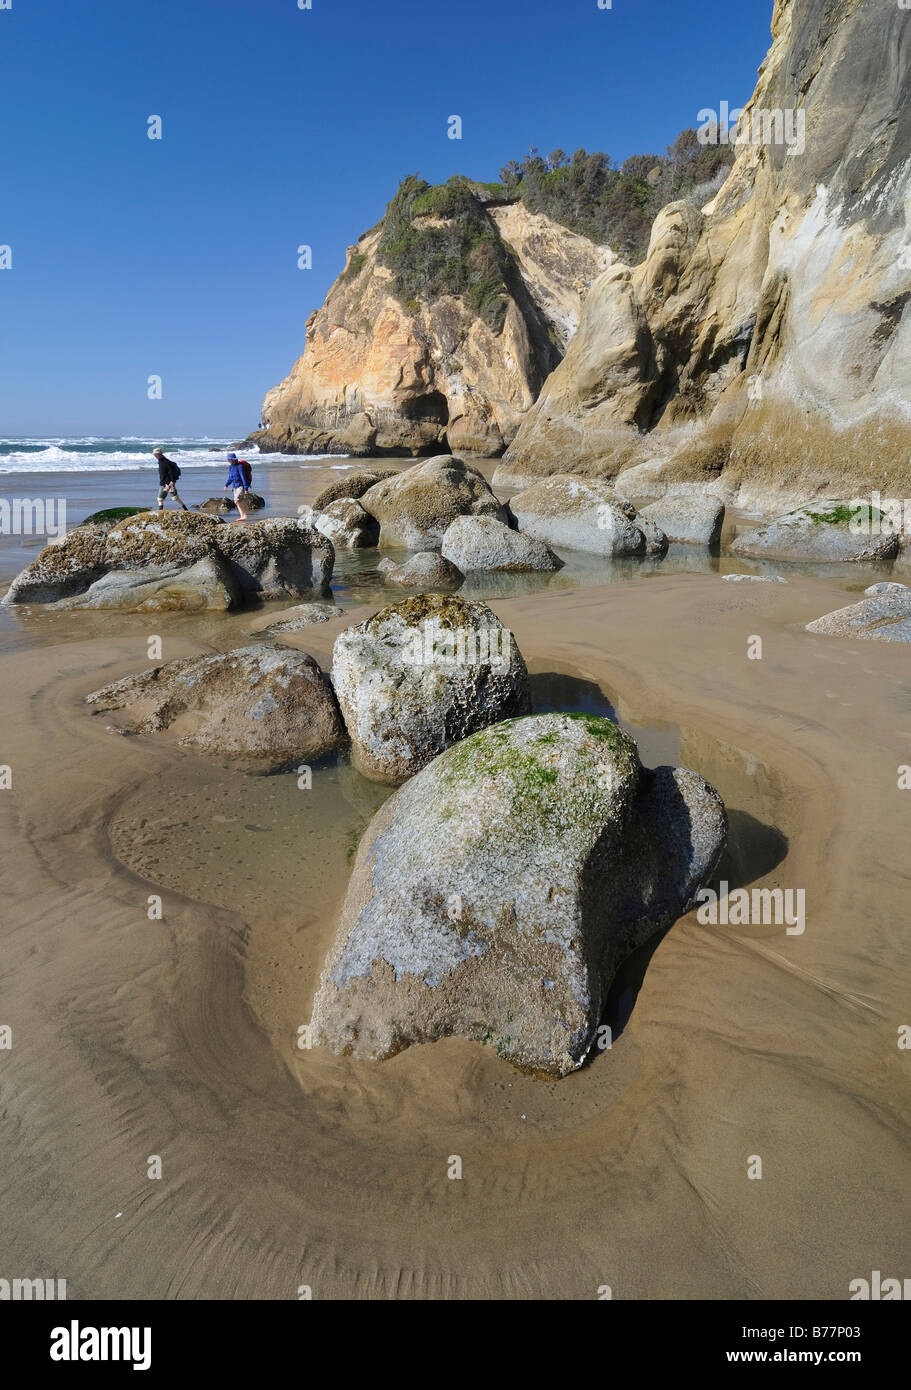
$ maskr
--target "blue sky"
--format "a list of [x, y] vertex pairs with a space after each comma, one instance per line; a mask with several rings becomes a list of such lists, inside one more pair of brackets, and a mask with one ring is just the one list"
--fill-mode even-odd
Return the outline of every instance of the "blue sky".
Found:
[[[659, 152], [706, 107], [746, 101], [769, 43], [771, 0], [745, 0], [719, 7], [678, 0], [615, 0], [609, 11], [588, 0], [313, 0], [310, 12], [288, 0], [14, 0], [0, 15], [0, 244], [12, 247], [12, 269], [0, 271], [0, 434], [242, 435], [258, 424], [261, 399], [303, 350], [305, 321], [343, 265], [345, 247], [379, 219], [401, 176], [417, 171], [434, 183], [457, 171], [488, 180], [529, 148], [603, 149], [619, 159], [638, 152]], [[312, 245], [313, 270], [297, 269], [297, 246]], [[462, 116], [463, 140], [447, 139], [447, 117]], [[162, 376], [162, 400], [147, 399], [147, 378]], [[162, 117], [162, 140], [146, 138], [150, 115]]]

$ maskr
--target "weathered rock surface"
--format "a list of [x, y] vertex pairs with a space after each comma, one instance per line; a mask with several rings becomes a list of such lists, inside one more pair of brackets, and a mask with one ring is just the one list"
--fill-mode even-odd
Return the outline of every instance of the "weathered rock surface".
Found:
[[32, 564], [15, 577], [4, 603], [54, 603], [66, 599], [70, 608], [130, 608], [131, 595], [142, 610], [165, 611], [175, 608], [231, 608], [245, 598], [303, 597], [328, 591], [334, 560], [332, 542], [298, 520], [278, 519], [227, 525], [197, 512], [141, 512], [111, 525], [79, 526], [63, 542], [46, 547]]
[[775, 0], [771, 45], [740, 126], [735, 165], [721, 190], [701, 209], [686, 202], [672, 203], [657, 216], [645, 261], [633, 269], [615, 263], [594, 282], [564, 360], [549, 377], [504, 458], [505, 470], [526, 475], [562, 470], [569, 458], [578, 472], [608, 477], [648, 459], [659, 459], [667, 479], [725, 483], [739, 505], [770, 507], [833, 494], [908, 496], [911, 472], [911, 258], [907, 211], [911, 187], [911, 58], [905, 9], [876, 0]]
[[716, 547], [719, 544], [725, 515], [724, 505], [718, 499], [687, 493], [669, 493], [662, 500], [649, 504], [641, 509], [640, 515], [654, 523], [667, 537], [670, 542]]
[[379, 523], [355, 499], [343, 498], [328, 503], [322, 510], [315, 511], [313, 524], [318, 531], [329, 538], [336, 549], [353, 549], [374, 547], [378, 543], [380, 531]]
[[856, 535], [851, 528], [851, 520], [855, 513], [847, 503], [824, 501], [815, 506], [799, 508], [767, 524], [738, 535], [731, 547], [732, 553], [748, 558], [782, 561], [816, 563], [832, 563], [887, 559], [895, 555], [898, 549], [898, 535]]
[[51, 602], [85, 590], [106, 572], [105, 551], [108, 526], [92, 524], [77, 528], [68, 534], [59, 542], [46, 546], [32, 563], [15, 577], [3, 600], [7, 605]]
[[361, 1058], [383, 1059], [414, 1044], [457, 1035], [495, 1047], [500, 1056], [527, 1071], [562, 1077], [580, 1066], [595, 1045], [609, 987], [622, 960], [687, 910], [700, 886], [710, 878], [725, 843], [726, 815], [718, 794], [693, 772], [681, 769], [642, 770], [635, 744], [609, 721], [588, 716], [554, 714], [497, 723], [443, 753], [391, 797], [375, 815], [362, 839], [334, 944], [329, 953], [312, 1012], [315, 1043]]
[[386, 583], [406, 588], [447, 591], [456, 589], [464, 582], [464, 573], [439, 553], [434, 551], [421, 551], [401, 565], [389, 567], [385, 572]]
[[411, 776], [450, 745], [498, 720], [529, 711], [527, 669], [513, 637], [485, 604], [465, 601], [454, 596], [422, 595], [385, 608], [365, 622], [342, 631], [334, 644], [332, 678], [351, 741], [355, 764], [367, 777], [396, 784]]
[[596, 553], [610, 558], [660, 553], [667, 549], [667, 539], [653, 523], [641, 518], [632, 504], [619, 498], [607, 482], [566, 474], [558, 474], [541, 481], [510, 499], [510, 509], [517, 521], [520, 531], [551, 545]]
[[[325, 304], [306, 321], [306, 349], [287, 378], [267, 394], [261, 412], [263, 427], [245, 442], [284, 452], [345, 454], [356, 456], [434, 454], [446, 449], [492, 456], [500, 454], [561, 354], [561, 345], [575, 328], [584, 291], [611, 257], [611, 252], [539, 215], [489, 208], [480, 188], [474, 193], [476, 223], [504, 279], [499, 313], [490, 322], [462, 292], [406, 301], [396, 295], [393, 274], [377, 255], [388, 218], [349, 248], [344, 269], [329, 291]], [[412, 236], [449, 239], [463, 260], [472, 254], [471, 238], [460, 239], [458, 219], [410, 217]]]
[[360, 505], [380, 523], [379, 546], [417, 550], [440, 549], [443, 535], [457, 515], [490, 515], [505, 522], [507, 515], [505, 507], [494, 495], [482, 473], [460, 459], [442, 455], [412, 466], [392, 478], [377, 484], [362, 495]]
[[398, 469], [386, 469], [384, 470], [360, 470], [344, 474], [337, 480], [327, 486], [316, 498], [313, 505], [314, 512], [325, 509], [330, 503], [348, 498], [358, 501], [368, 489], [377, 483], [397, 475]]
[[299, 520], [276, 518], [253, 523], [238, 524], [218, 529], [218, 546], [230, 563], [232, 571], [245, 596], [266, 599], [291, 597], [300, 598], [312, 593], [328, 593], [334, 562], [334, 547], [329, 539]]
[[101, 710], [126, 710], [130, 732], [153, 734], [171, 730], [181, 744], [273, 771], [297, 761], [320, 758], [341, 746], [346, 736], [332, 687], [314, 659], [306, 653], [266, 644], [257, 644], [216, 655], [175, 661], [107, 685], [87, 697], [87, 702]]
[[111, 570], [98, 579], [84, 592], [59, 602], [53, 606], [59, 610], [116, 610], [133, 612], [228, 611], [240, 603], [240, 591], [228, 564], [219, 553], [215, 552], [188, 566], [177, 564], [152, 566], [141, 570]]
[[492, 516], [460, 516], [452, 522], [443, 537], [441, 554], [463, 573], [484, 570], [513, 571], [554, 571], [563, 567], [563, 563], [545, 543], [532, 536], [515, 531]]
[[864, 599], [856, 604], [832, 612], [806, 625], [806, 631], [829, 636], [856, 638], [866, 640], [911, 642], [911, 588], [898, 584], [886, 583], [872, 586], [866, 590]]

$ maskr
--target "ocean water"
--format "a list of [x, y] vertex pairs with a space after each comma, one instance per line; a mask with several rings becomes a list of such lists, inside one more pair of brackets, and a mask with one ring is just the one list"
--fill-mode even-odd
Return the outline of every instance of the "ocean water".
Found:
[[[0, 473], [48, 473], [98, 471], [132, 471], [158, 468], [151, 451], [158, 446], [183, 469], [187, 467], [219, 469], [225, 467], [225, 454], [232, 446], [232, 440], [222, 437], [108, 437], [86, 436], [82, 437], [16, 437], [0, 438]], [[349, 467], [345, 456], [317, 455], [305, 457], [277, 454], [262, 454], [255, 448], [243, 451], [251, 462], [276, 464], [287, 463], [300, 467], [317, 466], [320, 459], [337, 458], [339, 468]]]

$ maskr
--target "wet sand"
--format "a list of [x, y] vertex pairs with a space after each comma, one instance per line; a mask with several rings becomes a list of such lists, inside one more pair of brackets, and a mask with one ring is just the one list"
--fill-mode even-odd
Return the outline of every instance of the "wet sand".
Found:
[[[911, 681], [904, 647], [812, 637], [801, 625], [851, 599], [879, 574], [853, 567], [815, 576], [790, 572], [788, 585], [726, 585], [717, 571], [739, 566], [675, 552], [666, 565], [600, 574], [580, 561], [561, 582], [489, 598], [530, 663], [538, 708], [560, 700], [613, 708], [640, 739], [644, 761], [680, 760], [714, 781], [732, 813], [732, 846], [722, 872], [734, 884], [805, 888], [807, 924], [802, 937], [775, 926], [703, 927], [692, 913], [626, 967], [610, 1002], [614, 1047], [559, 1083], [525, 1078], [488, 1049], [456, 1039], [412, 1049], [379, 1066], [297, 1047], [343, 896], [352, 844], [387, 793], [341, 764], [318, 770], [308, 792], [291, 775], [253, 778], [155, 739], [121, 737], [81, 702], [93, 688], [146, 665], [146, 637], [164, 629], [166, 659], [239, 645], [262, 620], [254, 611], [217, 617], [5, 613], [0, 637], [0, 762], [13, 766], [13, 790], [0, 792], [3, 906], [0, 1021], [13, 1027], [13, 1049], [0, 1055], [5, 1161], [0, 1169], [3, 1271], [67, 1278], [70, 1298], [295, 1298], [304, 1283], [316, 1298], [594, 1299], [606, 1283], [616, 1298], [846, 1298], [851, 1278], [908, 1273], [909, 1054], [897, 1048], [899, 1025], [911, 1023], [908, 839], [911, 793], [897, 790], [897, 765], [911, 762]], [[365, 558], [341, 565], [342, 618], [282, 638], [328, 664], [336, 633], [391, 598]], [[289, 497], [313, 500], [320, 471], [285, 479]], [[763, 660], [746, 659], [751, 635], [763, 636]], [[148, 897], [162, 897], [163, 921], [148, 919]], [[162, 1156], [162, 1180], [146, 1177], [149, 1156]], [[446, 1178], [453, 1154], [462, 1156], [463, 1180]], [[762, 1180], [747, 1178], [749, 1156], [762, 1157]]]

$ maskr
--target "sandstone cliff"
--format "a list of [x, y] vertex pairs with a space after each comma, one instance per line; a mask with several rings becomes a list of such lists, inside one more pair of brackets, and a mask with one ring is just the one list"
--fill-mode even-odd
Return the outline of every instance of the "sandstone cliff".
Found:
[[513, 436], [578, 324], [582, 295], [613, 256], [609, 250], [515, 203], [498, 206], [485, 198], [482, 187], [456, 179], [438, 189], [407, 179], [382, 221], [348, 250], [345, 268], [331, 288], [323, 306], [308, 319], [305, 350], [286, 379], [267, 394], [262, 410], [263, 427], [247, 440], [265, 450], [299, 453], [343, 453], [362, 456], [452, 452], [497, 456]]
[[608, 479], [626, 471], [623, 486], [631, 497], [659, 495], [669, 480], [703, 483], [747, 506], [786, 496], [865, 494], [872, 488], [904, 496], [911, 481], [911, 163], [911, 12], [884, 0], [775, 0], [772, 44], [743, 120], [735, 165], [720, 191], [703, 209], [684, 201], [668, 205], [656, 219], [646, 260], [634, 269], [616, 262], [597, 279], [586, 301], [578, 331], [497, 470], [499, 482], [572, 469]]

